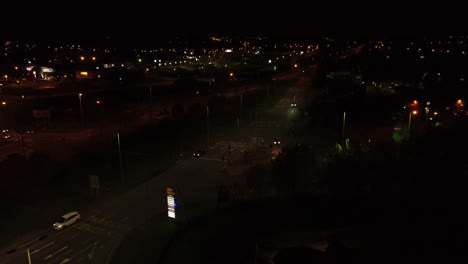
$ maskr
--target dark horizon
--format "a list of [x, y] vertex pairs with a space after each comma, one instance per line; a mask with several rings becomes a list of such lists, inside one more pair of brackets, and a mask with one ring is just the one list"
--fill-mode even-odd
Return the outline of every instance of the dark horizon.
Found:
[[164, 2], [156, 4], [139, 0], [117, 5], [99, 5], [83, 0], [76, 6], [62, 8], [42, 3], [29, 3], [23, 6], [19, 3], [12, 3], [0, 18], [0, 22], [4, 25], [1, 38], [8, 40], [48, 41], [53, 40], [79, 40], [91, 41], [109, 36], [122, 41], [150, 41], [168, 37], [183, 36], [227, 35], [231, 34], [275, 36], [283, 37], [336, 36], [365, 38], [410, 36], [447, 35], [453, 34], [457, 35], [466, 34], [464, 9], [448, 3], [442, 6], [436, 6], [413, 3], [372, 4], [360, 5], [353, 3], [336, 4], [316, 3], [309, 7], [302, 4], [289, 1], [280, 6], [258, 3], [240, 2], [224, 5], [209, 2], [191, 3], [172, 3]]

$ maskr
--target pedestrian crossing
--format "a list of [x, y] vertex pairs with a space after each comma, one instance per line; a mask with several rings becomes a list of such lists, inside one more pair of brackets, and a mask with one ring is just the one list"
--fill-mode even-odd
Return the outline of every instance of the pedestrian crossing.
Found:
[[285, 127], [286, 124], [284, 122], [280, 122], [275, 120], [260, 120], [258, 121], [250, 122], [249, 127], [254, 128], [256, 127], [261, 128], [278, 128]]
[[222, 141], [217, 142], [217, 143], [210, 147], [210, 152], [219, 153], [226, 153], [230, 151], [233, 152], [243, 152], [247, 151], [252, 148], [252, 146], [244, 142], [240, 142]]
[[97, 217], [92, 215], [83, 220], [77, 224], [76, 228], [85, 231], [98, 235], [101, 234], [108, 234], [110, 231], [125, 230], [129, 228], [128, 224], [125, 223], [125, 219], [123, 220], [111, 220], [107, 218]]

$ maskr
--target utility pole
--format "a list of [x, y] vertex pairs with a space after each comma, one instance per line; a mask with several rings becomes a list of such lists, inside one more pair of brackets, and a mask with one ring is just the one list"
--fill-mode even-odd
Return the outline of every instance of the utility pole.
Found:
[[346, 112], [343, 112], [343, 117], [342, 132], [342, 137], [344, 140], [345, 136], [345, 128], [346, 116]]
[[82, 103], [82, 95], [84, 94], [80, 93], [77, 95], [79, 95], [80, 111], [81, 123], [83, 127], [84, 124], [84, 117]]

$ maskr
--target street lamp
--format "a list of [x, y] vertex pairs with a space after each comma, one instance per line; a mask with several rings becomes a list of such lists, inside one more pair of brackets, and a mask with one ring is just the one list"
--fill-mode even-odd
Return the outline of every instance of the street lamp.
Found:
[[346, 117], [346, 113], [344, 110], [343, 115], [342, 130], [342, 137], [344, 140], [345, 136], [345, 129]]
[[412, 117], [413, 115], [417, 115], [418, 113], [418, 111], [414, 110], [412, 111], [410, 111], [409, 115], [407, 136], [408, 140], [410, 138], [410, 134], [411, 124]]
[[84, 94], [80, 93], [77, 95], [79, 96], [80, 110], [81, 123], [83, 126], [84, 122], [83, 110], [82, 103], [82, 95]]

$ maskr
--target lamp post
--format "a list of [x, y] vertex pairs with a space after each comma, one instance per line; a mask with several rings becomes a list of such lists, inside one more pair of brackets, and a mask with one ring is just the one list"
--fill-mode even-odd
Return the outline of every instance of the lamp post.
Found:
[[410, 136], [410, 132], [411, 126], [412, 117], [413, 115], [417, 115], [419, 113], [415, 110], [411, 111], [410, 110], [408, 122], [407, 137], [409, 141]]
[[82, 95], [84, 94], [80, 93], [78, 94], [80, 106], [80, 110], [81, 124], [84, 125], [84, 117], [83, 113], [82, 100]]
[[346, 116], [346, 112], [343, 112], [343, 117], [342, 132], [342, 137], [344, 141], [345, 135], [345, 128]]

